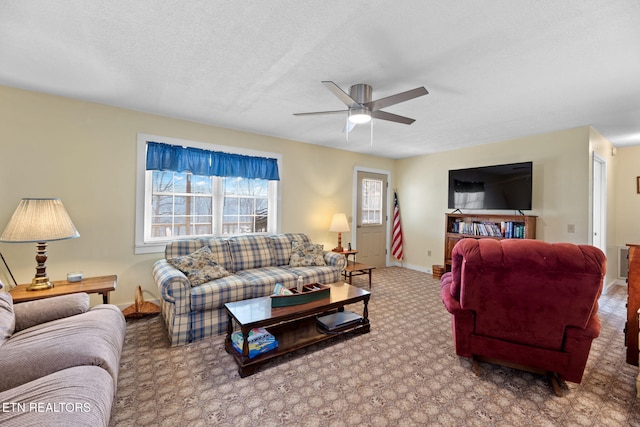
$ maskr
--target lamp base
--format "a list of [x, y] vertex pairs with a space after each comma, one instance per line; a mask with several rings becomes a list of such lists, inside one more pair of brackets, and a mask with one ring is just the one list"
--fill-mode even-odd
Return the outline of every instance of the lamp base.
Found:
[[30, 285], [25, 289], [28, 291], [35, 291], [49, 289], [54, 287], [53, 283], [50, 282], [48, 277], [46, 276], [44, 277], [35, 277], [32, 281], [31, 285]]
[[341, 232], [338, 232], [338, 243], [337, 247], [336, 247], [331, 251], [336, 252], [344, 252], [344, 249], [341, 244], [342, 239], [341, 238]]

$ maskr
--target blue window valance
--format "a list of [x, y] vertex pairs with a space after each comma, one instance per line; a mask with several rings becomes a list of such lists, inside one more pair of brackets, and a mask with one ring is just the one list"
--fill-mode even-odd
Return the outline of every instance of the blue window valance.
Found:
[[279, 180], [278, 164], [276, 159], [235, 154], [206, 150], [190, 147], [185, 147], [148, 141], [147, 146], [146, 169], [152, 170], [182, 172], [189, 171], [195, 175], [229, 177], [240, 177], [254, 179]]

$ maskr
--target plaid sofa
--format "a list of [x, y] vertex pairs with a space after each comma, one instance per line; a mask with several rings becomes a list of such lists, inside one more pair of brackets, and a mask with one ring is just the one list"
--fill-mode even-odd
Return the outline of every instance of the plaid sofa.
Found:
[[[227, 317], [224, 308], [224, 303], [271, 295], [276, 283], [280, 283], [290, 288], [295, 286], [298, 277], [302, 276], [305, 283], [332, 283], [340, 280], [341, 272], [346, 267], [346, 260], [343, 255], [328, 251], [323, 252], [326, 266], [289, 267], [293, 241], [300, 241], [309, 244], [310, 240], [306, 234], [290, 233], [273, 235], [252, 235], [229, 237], [199, 238], [180, 240], [168, 244], [165, 250], [165, 258], [157, 261], [152, 268], [152, 274], [160, 292], [163, 317], [168, 331], [168, 335], [172, 346], [178, 346], [214, 335], [219, 335], [226, 332]], [[166, 260], [190, 254], [207, 245], [219, 264], [232, 274], [197, 286], [192, 286], [187, 277]]]

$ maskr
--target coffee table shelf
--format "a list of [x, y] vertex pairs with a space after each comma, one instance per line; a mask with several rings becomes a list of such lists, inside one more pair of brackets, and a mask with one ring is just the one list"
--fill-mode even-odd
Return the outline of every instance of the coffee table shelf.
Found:
[[[331, 293], [329, 298], [295, 306], [271, 308], [270, 296], [224, 304], [228, 317], [227, 335], [225, 341], [225, 348], [234, 358], [239, 367], [238, 372], [242, 378], [252, 374], [262, 365], [274, 358], [340, 335], [351, 332], [366, 333], [370, 331], [370, 325], [368, 317], [368, 302], [371, 295], [368, 291], [343, 283], [330, 284]], [[345, 305], [352, 304], [360, 301], [364, 302], [362, 322], [336, 331], [325, 332], [317, 325], [316, 316], [325, 313], [344, 309]], [[278, 339], [278, 348], [252, 358], [248, 357], [247, 337], [250, 330], [259, 327], [265, 328]], [[234, 323], [238, 324], [244, 336], [244, 342], [243, 355], [236, 351], [231, 344], [231, 337], [234, 327]]]

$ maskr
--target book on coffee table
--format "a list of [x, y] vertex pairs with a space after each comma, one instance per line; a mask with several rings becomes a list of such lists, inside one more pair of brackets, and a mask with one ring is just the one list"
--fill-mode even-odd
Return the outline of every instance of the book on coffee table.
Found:
[[[261, 354], [278, 347], [278, 342], [275, 337], [264, 328], [255, 328], [250, 330], [248, 335], [249, 351], [249, 358], [253, 358]], [[232, 345], [235, 350], [242, 354], [244, 339], [242, 333], [239, 331], [235, 331], [231, 336]]]
[[363, 320], [363, 317], [351, 311], [346, 310], [318, 317], [317, 321], [320, 326], [329, 331], [333, 331], [358, 324]]

